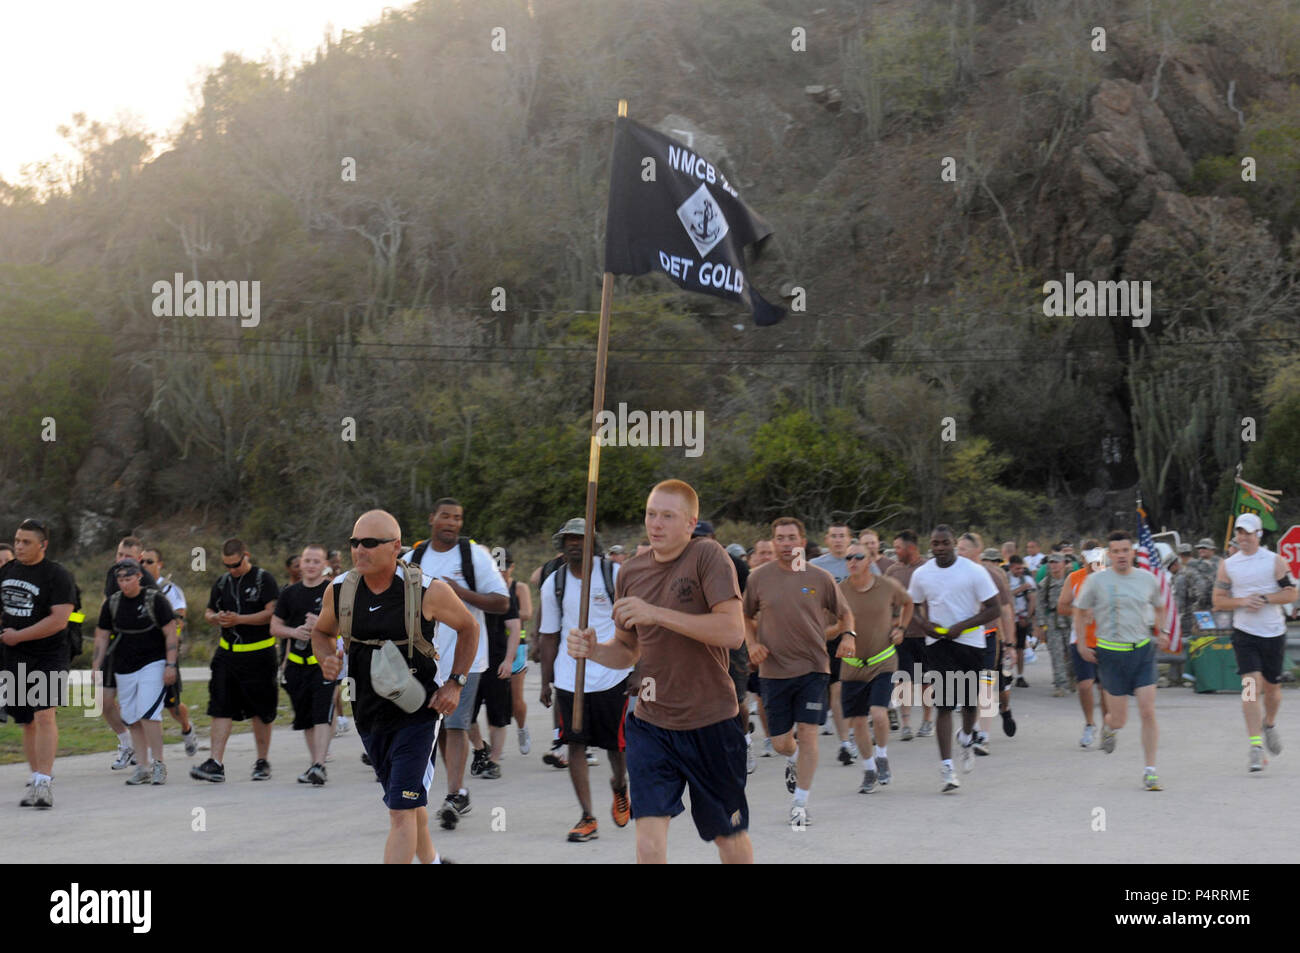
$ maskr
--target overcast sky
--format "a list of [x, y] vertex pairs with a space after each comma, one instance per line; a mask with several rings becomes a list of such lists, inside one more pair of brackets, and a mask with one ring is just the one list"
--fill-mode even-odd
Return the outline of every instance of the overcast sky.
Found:
[[150, 131], [164, 135], [179, 128], [181, 118], [196, 105], [195, 92], [205, 71], [219, 64], [226, 50], [254, 59], [287, 52], [294, 64], [311, 55], [331, 26], [336, 37], [342, 29], [355, 30], [379, 18], [384, 8], [408, 6], [403, 0], [114, 0], [0, 0], [0, 35], [5, 39], [0, 57], [0, 177], [16, 183], [21, 165], [57, 154], [70, 155], [56, 129], [79, 111], [90, 119], [108, 123], [123, 115], [135, 116]]

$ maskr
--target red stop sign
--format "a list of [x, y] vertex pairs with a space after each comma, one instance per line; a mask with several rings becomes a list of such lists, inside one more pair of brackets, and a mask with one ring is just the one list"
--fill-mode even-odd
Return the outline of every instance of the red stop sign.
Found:
[[1292, 580], [1300, 580], [1300, 525], [1292, 525], [1278, 541], [1278, 553], [1289, 565]]

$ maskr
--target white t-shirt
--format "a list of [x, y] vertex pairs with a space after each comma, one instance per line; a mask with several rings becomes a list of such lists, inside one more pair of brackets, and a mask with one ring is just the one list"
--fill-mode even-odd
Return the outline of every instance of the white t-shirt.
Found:
[[[429, 544], [420, 561], [426, 587], [432, 580], [452, 579], [460, 586], [468, 588], [461, 566], [460, 545], [456, 544], [445, 552], [439, 553]], [[498, 571], [489, 551], [481, 545], [471, 544], [471, 548], [477, 593], [508, 596], [504, 579]], [[456, 641], [456, 631], [440, 621], [436, 629], [435, 645], [444, 663], [439, 666], [439, 685], [451, 674], [451, 660], [454, 656]], [[467, 603], [466, 607], [478, 622], [480, 634], [477, 652], [469, 674], [486, 671], [488, 654], [486, 624], [483, 611]]]
[[1036, 573], [1046, 556], [1046, 554], [1040, 553], [1032, 555], [1027, 555], [1022, 558], [1026, 567], [1028, 574], [1032, 575]]
[[183, 591], [179, 586], [172, 582], [170, 577], [165, 580], [160, 581], [159, 588], [162, 593], [168, 600], [174, 612], [187, 610], [187, 602]]
[[[575, 689], [576, 661], [565, 649], [565, 640], [570, 629], [578, 626], [581, 603], [581, 579], [573, 574], [567, 565], [550, 574], [541, 587], [541, 617], [540, 632], [559, 632], [560, 646], [554, 665], [554, 684], [556, 688], [571, 692]], [[588, 625], [595, 629], [598, 643], [607, 643], [615, 637], [615, 624], [612, 616], [613, 594], [607, 592], [598, 559], [593, 557]], [[620, 686], [626, 679], [632, 668], [610, 669], [588, 658], [585, 669], [584, 691], [590, 693], [608, 690]], [[556, 583], [561, 571], [567, 573], [562, 612], [556, 597]], [[615, 564], [613, 579], [617, 579], [619, 567]]]
[[[1268, 595], [1278, 591], [1276, 565], [1276, 554], [1261, 545], [1250, 557], [1239, 551], [1224, 562], [1225, 571], [1232, 585], [1230, 593], [1233, 598], [1242, 598], [1257, 594]], [[1245, 633], [1264, 638], [1280, 636], [1286, 634], [1286, 623], [1283, 606], [1279, 604], [1269, 604], [1259, 609], [1237, 608], [1232, 610], [1233, 627]]]
[[[1008, 571], [1007, 575], [1009, 588], [1013, 593], [1013, 613], [1022, 617], [1028, 612], [1028, 596], [1038, 588], [1031, 575], [1028, 571], [1017, 578]], [[1028, 583], [1029, 590], [1016, 596], [1013, 591]]]
[[[946, 627], [976, 615], [981, 611], [983, 602], [998, 597], [998, 588], [984, 567], [967, 559], [957, 557], [949, 568], [941, 568], [934, 559], [927, 561], [913, 573], [908, 590], [909, 594], [915, 603], [926, 603], [929, 620], [936, 626]], [[953, 641], [982, 649], [986, 646], [983, 626], [975, 626], [968, 632], [957, 636]], [[938, 639], [926, 636], [926, 645], [934, 644]]]

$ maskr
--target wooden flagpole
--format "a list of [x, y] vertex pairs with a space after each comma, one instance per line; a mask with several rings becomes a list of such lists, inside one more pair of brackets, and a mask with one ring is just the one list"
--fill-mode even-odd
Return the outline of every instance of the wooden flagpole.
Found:
[[[599, 470], [600, 446], [598, 435], [600, 414], [604, 406], [611, 305], [614, 275], [606, 270], [603, 277], [589, 448], [589, 462], [583, 547], [581, 587], [578, 628], [587, 629], [591, 586], [591, 568], [594, 552], [595, 520]], [[585, 659], [579, 658], [576, 663], [572, 728], [575, 733], [582, 731], [585, 675]], [[624, 118], [627, 114], [627, 100], [619, 99], [617, 115]], [[568, 571], [562, 566], [560, 571]]]

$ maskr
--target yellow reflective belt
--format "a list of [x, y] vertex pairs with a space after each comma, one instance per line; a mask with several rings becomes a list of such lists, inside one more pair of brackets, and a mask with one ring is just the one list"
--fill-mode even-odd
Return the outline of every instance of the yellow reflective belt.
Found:
[[[965, 635], [974, 632], [982, 632], [985, 628], [982, 626], [975, 626], [961, 632], [960, 635]], [[934, 631], [940, 634], [947, 634], [949, 630], [945, 627], [934, 626]]]
[[85, 621], [85, 616], [83, 612], [75, 611], [69, 615], [69, 623], [81, 623]]
[[853, 657], [845, 657], [840, 660], [841, 662], [855, 668], [863, 668], [867, 664], [861, 660]]
[[1114, 651], [1131, 651], [1143, 647], [1151, 641], [1149, 637], [1136, 644], [1127, 643], [1112, 642], [1098, 638], [1097, 642], [1099, 647]]
[[260, 642], [245, 644], [241, 643], [231, 644], [223, 637], [219, 639], [219, 647], [235, 652], [248, 652], [260, 650], [275, 646], [275, 638], [269, 638]]
[[889, 647], [866, 660], [866, 665], [874, 665], [884, 661], [896, 654], [895, 646], [891, 645]]
[[287, 655], [288, 660], [300, 664], [318, 664], [317, 658], [313, 655], [312, 655], [305, 659], [301, 656], [290, 651]]

